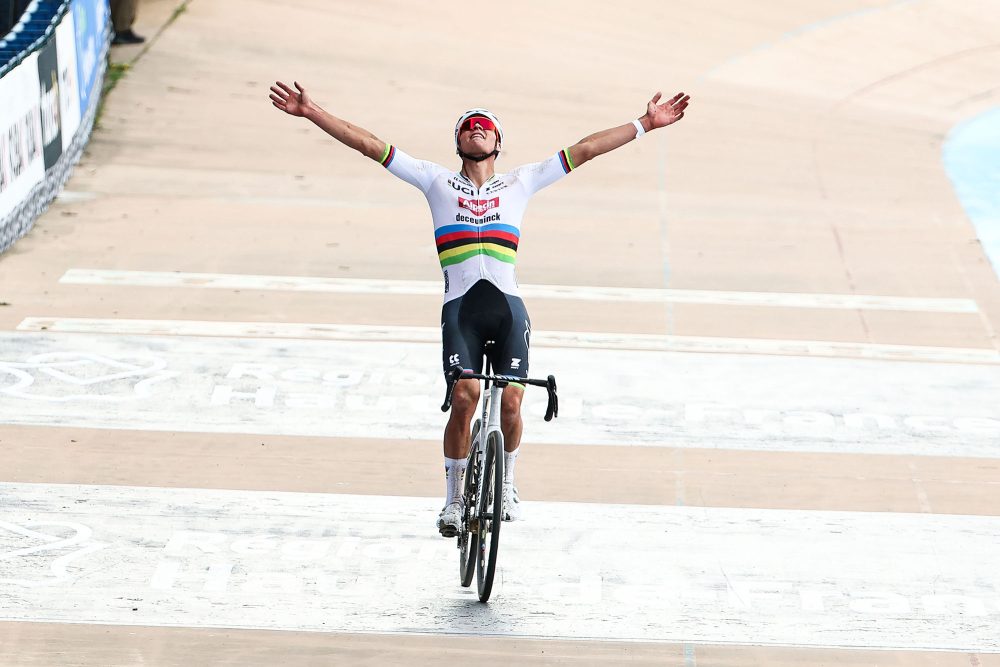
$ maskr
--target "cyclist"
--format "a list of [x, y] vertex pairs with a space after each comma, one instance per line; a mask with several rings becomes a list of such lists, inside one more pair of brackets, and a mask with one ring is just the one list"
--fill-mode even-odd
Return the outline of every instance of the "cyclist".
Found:
[[[366, 130], [334, 116], [317, 105], [297, 81], [293, 88], [279, 81], [269, 90], [273, 106], [291, 115], [306, 118], [340, 142], [381, 163], [388, 171], [424, 192], [432, 214], [436, 244], [444, 279], [444, 303], [442, 311], [443, 364], [445, 372], [457, 367], [480, 372], [485, 342], [495, 341], [491, 364], [497, 374], [528, 378], [530, 320], [519, 294], [514, 269], [522, 218], [529, 197], [591, 159], [615, 149], [653, 130], [681, 120], [690, 98], [681, 92], [661, 104], [659, 91], [647, 104], [646, 113], [634, 121], [595, 133], [543, 161], [522, 166], [507, 173], [495, 173], [495, 163], [505, 139], [499, 119], [487, 109], [471, 109], [460, 116], [454, 128], [455, 147], [462, 164], [457, 172], [428, 161], [415, 159]], [[480, 386], [477, 380], [461, 380], [455, 388], [451, 412], [444, 434], [446, 501], [436, 525], [445, 537], [456, 536], [461, 523], [463, 481], [470, 440], [470, 426], [479, 398]], [[520, 409], [524, 387], [512, 382], [502, 394], [501, 425], [505, 443], [503, 519], [516, 520], [521, 512], [513, 475], [522, 432]]]

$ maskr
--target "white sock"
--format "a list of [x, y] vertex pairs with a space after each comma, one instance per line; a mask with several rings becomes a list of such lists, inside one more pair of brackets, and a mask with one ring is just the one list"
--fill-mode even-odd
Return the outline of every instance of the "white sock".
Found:
[[514, 484], [514, 469], [519, 448], [511, 452], [504, 452], [504, 484]]
[[446, 506], [461, 499], [463, 492], [463, 483], [467, 462], [467, 458], [456, 459], [445, 457], [446, 487]]

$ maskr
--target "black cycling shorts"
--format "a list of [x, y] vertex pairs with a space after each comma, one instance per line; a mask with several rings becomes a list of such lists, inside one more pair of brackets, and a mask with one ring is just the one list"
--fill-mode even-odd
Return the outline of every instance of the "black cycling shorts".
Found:
[[481, 373], [486, 341], [495, 341], [490, 361], [494, 373], [528, 378], [528, 359], [530, 332], [530, 320], [521, 298], [505, 294], [487, 280], [480, 280], [462, 296], [443, 305], [442, 312], [443, 365], [445, 374], [456, 367]]

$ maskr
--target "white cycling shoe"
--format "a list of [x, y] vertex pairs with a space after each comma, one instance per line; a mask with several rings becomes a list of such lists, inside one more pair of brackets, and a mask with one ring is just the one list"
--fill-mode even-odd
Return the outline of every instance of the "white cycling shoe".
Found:
[[444, 507], [437, 520], [437, 527], [440, 533], [444, 537], [449, 538], [457, 536], [460, 531], [461, 524], [463, 517], [463, 509], [460, 501], [455, 501]]
[[502, 512], [502, 521], [516, 521], [522, 519], [522, 512], [516, 487], [512, 483], [503, 485]]

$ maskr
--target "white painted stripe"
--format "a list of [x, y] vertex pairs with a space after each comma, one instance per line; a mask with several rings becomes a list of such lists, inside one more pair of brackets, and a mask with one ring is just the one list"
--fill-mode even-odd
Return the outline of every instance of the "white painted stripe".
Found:
[[[525, 400], [527, 442], [661, 446], [778, 451], [814, 451], [1000, 458], [1000, 376], [996, 366], [871, 360], [538, 347], [531, 355], [531, 375], [556, 374], [560, 389], [560, 419], [544, 425], [544, 393], [529, 387]], [[0, 332], [0, 423], [224, 433], [253, 433], [331, 437], [439, 440], [446, 417], [438, 410], [444, 393], [440, 343], [327, 341]]]
[[502, 527], [500, 570], [490, 604], [484, 606], [458, 584], [455, 542], [439, 538], [433, 526], [440, 499], [263, 492], [0, 483], [5, 509], [0, 528], [0, 610], [1, 620], [342, 632], [435, 633], [548, 638], [998, 652], [1000, 521], [997, 517], [524, 502], [527, 520]]
[[[532, 332], [532, 346], [569, 348], [784, 355], [830, 357], [852, 357], [873, 359], [957, 363], [1000, 364], [1000, 351], [982, 348], [961, 348], [818, 341], [776, 340], [619, 333], [536, 331]], [[101, 333], [105, 334], [210, 336], [331, 340], [396, 341], [440, 343], [439, 327], [391, 326], [311, 323], [228, 322], [218, 321], [27, 317], [17, 326], [18, 331], [43, 331], [67, 333]]]
[[[861, 295], [775, 293], [611, 287], [537, 285], [520, 285], [521, 294], [526, 298], [645, 303], [679, 303], [717, 305], [880, 310], [959, 313], [975, 313], [979, 308], [974, 300], [961, 298], [926, 298]], [[438, 281], [360, 279], [230, 274], [77, 269], [69, 269], [59, 282], [74, 284], [204, 288], [349, 293], [357, 294], [442, 295], [442, 284]]]

